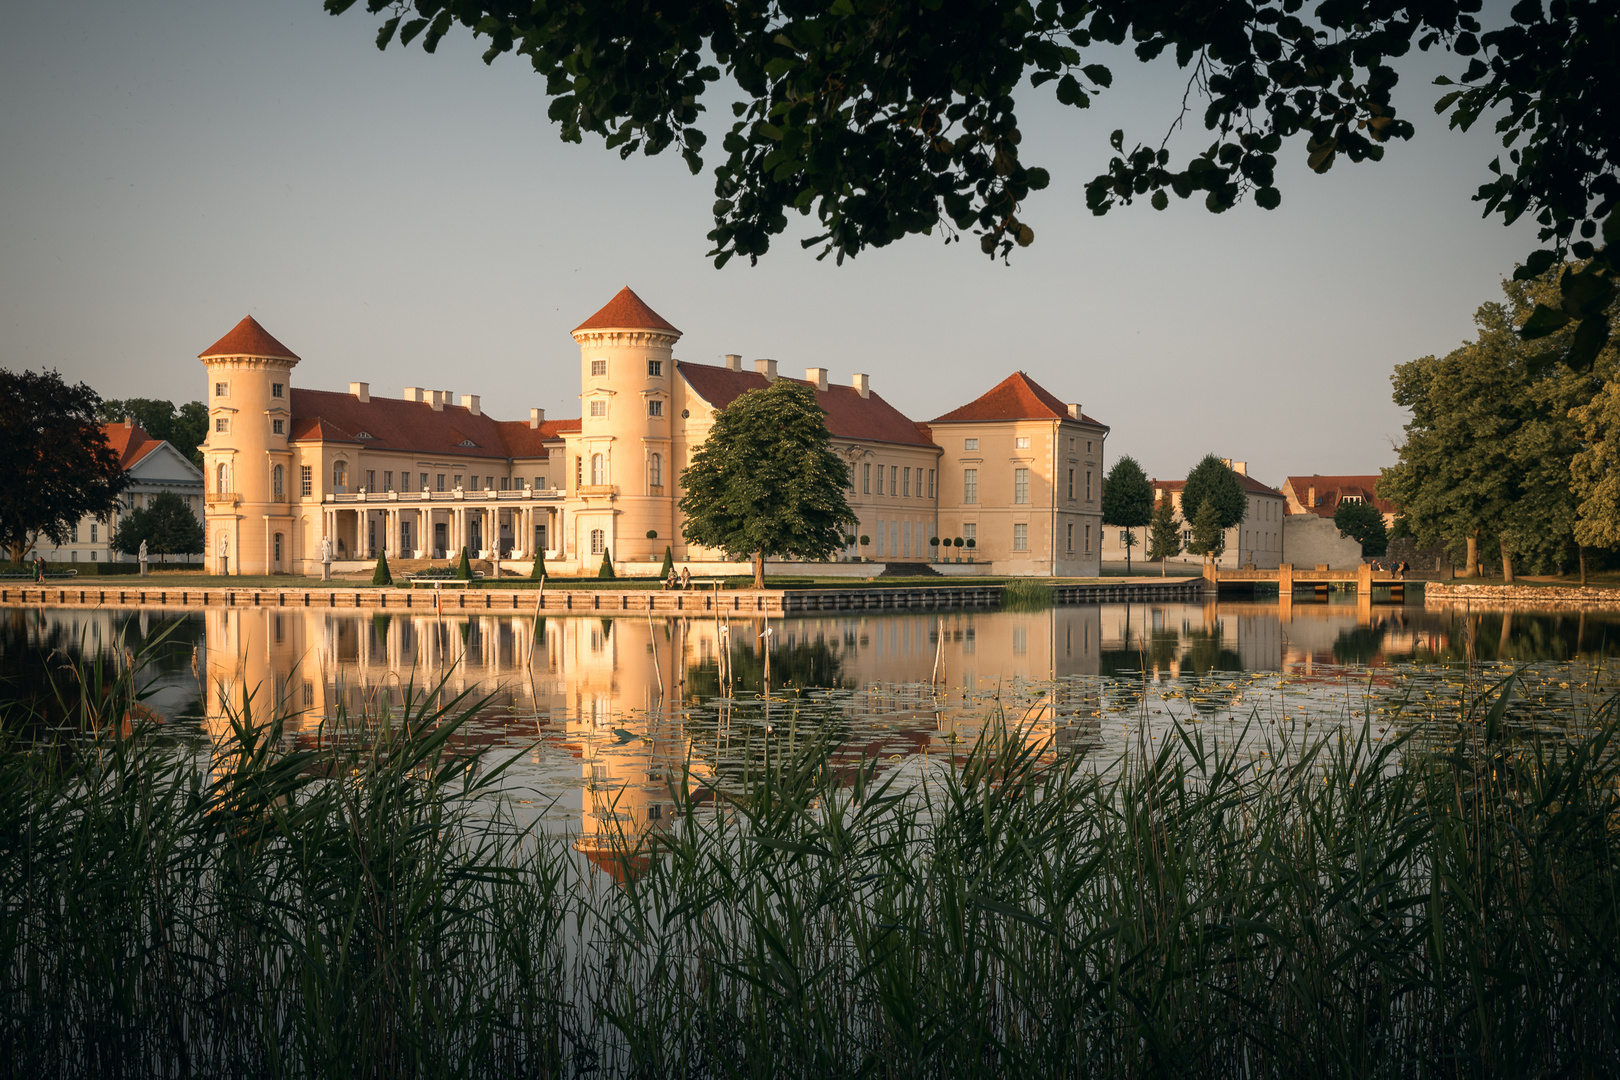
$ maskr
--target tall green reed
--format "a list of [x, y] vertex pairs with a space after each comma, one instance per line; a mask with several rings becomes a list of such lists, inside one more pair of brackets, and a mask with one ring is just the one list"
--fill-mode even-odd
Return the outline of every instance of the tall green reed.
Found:
[[1616, 704], [1603, 706], [1583, 737], [1555, 742], [1513, 737], [1505, 726], [1506, 684], [1485, 699], [1453, 745], [1375, 739], [1364, 726], [1313, 741], [1217, 746], [1192, 725], [1102, 771], [994, 717], [968, 752], [903, 774], [849, 761], [805, 729], [747, 786], [708, 786], [689, 771], [670, 786], [681, 813], [670, 831], [621, 838], [624, 884], [611, 885], [560, 838], [524, 828], [499, 798], [503, 764], [456, 752], [454, 738], [472, 703], [430, 708], [423, 694], [363, 717], [340, 716], [316, 742], [292, 740], [280, 715], [248, 700], [205, 760], [100, 723], [64, 754], [11, 740], [0, 758], [0, 1068], [40, 1076], [1081, 1076], [1605, 1076], [1620, 1057]]

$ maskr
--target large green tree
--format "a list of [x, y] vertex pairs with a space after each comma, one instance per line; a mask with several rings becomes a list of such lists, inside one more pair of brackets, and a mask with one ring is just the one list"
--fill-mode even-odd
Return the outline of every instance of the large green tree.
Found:
[[1361, 501], [1345, 500], [1340, 502], [1334, 513], [1333, 520], [1341, 535], [1353, 539], [1361, 545], [1361, 554], [1365, 557], [1377, 557], [1386, 554], [1388, 543], [1388, 536], [1382, 515], [1374, 505]]
[[[1474, 198], [1508, 222], [1530, 214], [1545, 246], [1527, 260], [1527, 278], [1553, 267], [1567, 249], [1580, 258], [1602, 255], [1542, 323], [1573, 315], [1582, 324], [1581, 349], [1607, 338], [1601, 293], [1614, 288], [1614, 268], [1593, 240], [1620, 197], [1620, 107], [1613, 80], [1620, 14], [1612, 0], [1530, 0], [1493, 6], [1484, 24], [1475, 0], [1215, 0], [929, 0], [905, 5], [883, 0], [703, 0], [653, 5], [640, 0], [364, 0], [368, 12], [385, 14], [376, 45], [417, 41], [430, 53], [457, 24], [488, 41], [485, 62], [516, 52], [543, 78], [549, 114], [566, 142], [596, 136], [622, 156], [675, 150], [696, 174], [704, 165], [706, 104], [717, 99], [731, 115], [715, 177], [713, 252], [716, 262], [762, 255], [795, 215], [815, 215], [818, 232], [802, 243], [841, 258], [915, 234], [977, 234], [982, 251], [1001, 256], [1034, 240], [1024, 200], [1050, 183], [1046, 169], [1027, 163], [1019, 105], [1049, 93], [1065, 108], [1087, 109], [1114, 81], [1100, 54], [1128, 43], [1138, 63], [1166, 56], [1188, 75], [1182, 113], [1164, 120], [1173, 133], [1187, 116], [1200, 117], [1210, 137], [1175, 144], [1159, 125], [1145, 143], [1114, 130], [1108, 167], [1087, 184], [1087, 203], [1097, 215], [1142, 197], [1164, 210], [1171, 194], [1221, 212], [1248, 196], [1265, 209], [1280, 205], [1275, 166], [1286, 141], [1319, 174], [1340, 161], [1379, 161], [1388, 145], [1417, 131], [1392, 105], [1399, 65], [1412, 51], [1445, 50], [1458, 57], [1434, 108], [1463, 129], [1488, 116], [1511, 150], [1490, 163]], [[351, 9], [357, 0], [324, 0], [334, 15]]]
[[87, 515], [106, 522], [117, 509], [118, 498], [129, 482], [117, 455], [108, 444], [97, 419], [100, 398], [87, 384], [67, 385], [55, 371], [13, 373], [0, 367], [0, 462], [6, 463], [4, 480], [0, 484], [0, 544], [17, 563], [42, 537], [59, 546], [66, 542], [74, 525]]
[[1130, 555], [1135, 539], [1133, 530], [1148, 525], [1151, 519], [1153, 506], [1152, 485], [1141, 466], [1133, 457], [1127, 455], [1119, 458], [1108, 472], [1103, 485], [1101, 512], [1104, 525], [1125, 528], [1124, 546], [1126, 550], [1127, 573], [1130, 569]]
[[[1206, 503], [1211, 507], [1211, 515], [1207, 520], [1215, 522], [1221, 533], [1243, 522], [1247, 512], [1247, 496], [1237, 474], [1220, 457], [1210, 454], [1201, 459], [1189, 473], [1181, 496], [1182, 515], [1196, 531], [1201, 511]], [[1224, 534], [1219, 544], [1209, 543], [1200, 545], [1205, 550], [1195, 550], [1190, 545], [1188, 551], [1216, 558], [1224, 548]]]
[[1569, 325], [1541, 341], [1526, 342], [1518, 331], [1539, 306], [1560, 296], [1562, 277], [1557, 269], [1538, 279], [1504, 281], [1505, 301], [1483, 304], [1475, 314], [1476, 338], [1443, 357], [1426, 357], [1398, 366], [1392, 376], [1395, 402], [1412, 412], [1397, 464], [1384, 470], [1377, 493], [1398, 505], [1420, 544], [1445, 541], [1463, 548], [1468, 575], [1480, 564], [1480, 544], [1496, 543], [1505, 579], [1513, 579], [1516, 559], [1542, 571], [1563, 566], [1572, 546], [1579, 498], [1572, 486], [1573, 460], [1582, 448], [1580, 422], [1570, 414], [1588, 405], [1616, 368], [1616, 349], [1611, 345], [1600, 351], [1589, 370], [1574, 370], [1564, 362], [1578, 328]]
[[163, 399], [132, 398], [103, 400], [98, 411], [102, 422], [111, 423], [132, 418], [152, 437], [168, 442], [201, 469], [203, 461], [199, 446], [206, 438], [208, 429], [208, 414], [206, 406], [200, 401], [191, 401], [177, 407], [173, 402]]
[[123, 515], [110, 540], [113, 550], [132, 556], [137, 555], [142, 541], [147, 541], [149, 555], [158, 555], [165, 563], [169, 555], [200, 555], [204, 548], [204, 528], [181, 496], [171, 492], [161, 492], [152, 496], [146, 507], [138, 508]]
[[744, 393], [715, 415], [713, 427], [681, 475], [683, 532], [687, 542], [753, 558], [755, 588], [764, 587], [764, 558], [782, 556], [810, 560], [829, 558], [843, 546], [845, 530], [859, 523], [844, 497], [849, 475], [845, 463], [832, 451], [823, 413], [810, 387], [781, 378], [768, 387]]
[[1221, 523], [1220, 513], [1213, 499], [1206, 499], [1199, 504], [1190, 521], [1190, 540], [1186, 547], [1189, 553], [1211, 559], [1219, 558], [1225, 550], [1225, 530]]

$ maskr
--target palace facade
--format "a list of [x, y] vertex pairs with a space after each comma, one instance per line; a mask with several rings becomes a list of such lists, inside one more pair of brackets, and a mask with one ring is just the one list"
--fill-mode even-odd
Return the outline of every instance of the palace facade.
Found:
[[[626, 288], [572, 332], [579, 352], [580, 418], [551, 421], [536, 407], [526, 420], [497, 420], [485, 413], [479, 395], [407, 386], [401, 398], [373, 396], [368, 382], [351, 382], [347, 393], [299, 388], [292, 381], [299, 358], [249, 316], [199, 356], [207, 370], [210, 429], [205, 445], [207, 566], [218, 573], [317, 573], [323, 540], [330, 542], [335, 560], [452, 557], [464, 547], [476, 558], [527, 559], [541, 550], [556, 574], [594, 570], [608, 551], [616, 564], [656, 563], [668, 545], [679, 563], [722, 563], [727, 555], [684, 542], [679, 478], [719, 412], [742, 394], [781, 378], [776, 361], [728, 355], [722, 365], [696, 364], [673, 356], [681, 332]], [[849, 465], [848, 501], [861, 523], [843, 558], [926, 563], [938, 552], [931, 540], [953, 541], [947, 555], [1002, 574], [1094, 575], [1100, 572], [1102, 471], [1107, 428], [1017, 371], [974, 401], [924, 424], [910, 419], [873, 390], [868, 374], [856, 373], [849, 385], [831, 383], [827, 368], [808, 368], [802, 383], [814, 388], [836, 450]]]

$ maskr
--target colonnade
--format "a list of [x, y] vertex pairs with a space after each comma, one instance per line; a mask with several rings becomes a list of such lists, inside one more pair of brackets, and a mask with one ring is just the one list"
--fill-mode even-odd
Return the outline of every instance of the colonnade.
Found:
[[[332, 540], [334, 559], [372, 558], [380, 550], [395, 558], [451, 558], [464, 547], [476, 558], [531, 558], [538, 543], [554, 549], [562, 538], [562, 507], [553, 505], [439, 503], [415, 506], [355, 504], [323, 506], [322, 535]], [[437, 526], [445, 527], [441, 540]]]

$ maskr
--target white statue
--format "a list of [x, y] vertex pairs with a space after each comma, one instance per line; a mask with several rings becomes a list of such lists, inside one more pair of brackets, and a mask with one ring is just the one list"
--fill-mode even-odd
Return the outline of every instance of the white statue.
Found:
[[138, 558], [139, 562], [144, 563], [148, 561], [148, 547], [147, 540], [143, 538], [139, 546], [138, 553]]
[[333, 561], [333, 551], [331, 541], [329, 537], [323, 537], [320, 546], [320, 556], [321, 562], [328, 564]]

